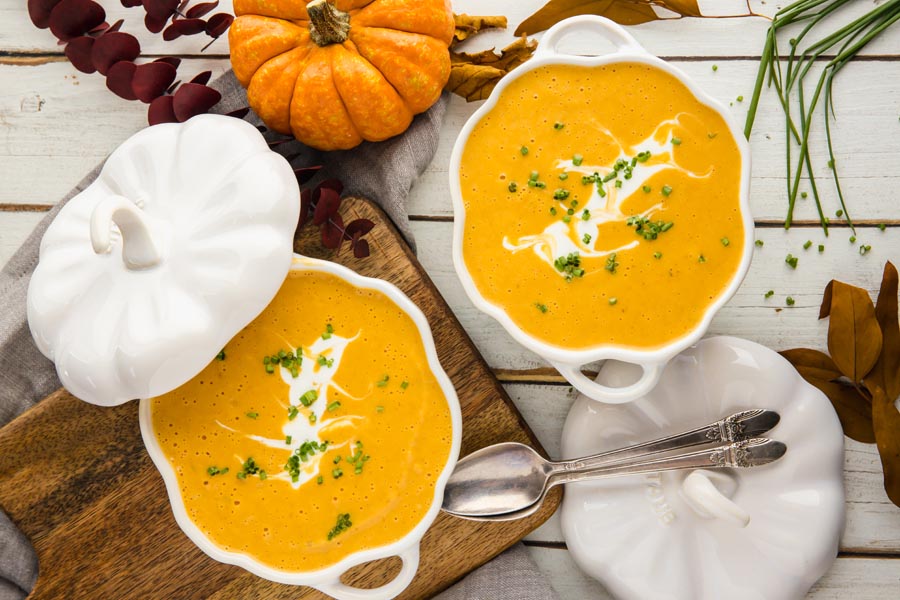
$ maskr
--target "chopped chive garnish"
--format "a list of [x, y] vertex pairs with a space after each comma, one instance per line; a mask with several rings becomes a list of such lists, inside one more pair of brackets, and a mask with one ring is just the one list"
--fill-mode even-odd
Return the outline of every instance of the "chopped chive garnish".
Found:
[[563, 222], [566, 223], [570, 223], [571, 219], [571, 216], [569, 215], [565, 215], [562, 219]]
[[304, 407], [308, 407], [312, 405], [318, 398], [318, 394], [316, 390], [311, 389], [303, 394], [299, 399], [299, 400]]
[[514, 194], [517, 190], [517, 184], [514, 182], [510, 182], [508, 185], [508, 191]]
[[818, 247], [818, 251], [821, 253], [824, 252], [825, 248], [826, 247], [822, 244], [821, 243]]
[[560, 122], [556, 122], [553, 127], [554, 127], [555, 130], [560, 130], [564, 128], [564, 123]]
[[558, 178], [561, 180], [567, 180], [568, 178], [568, 173], [564, 172], [558, 175]]
[[323, 355], [319, 355], [317, 359], [317, 364], [320, 366], [324, 366], [330, 368], [332, 367], [334, 362], [334, 358], [327, 358]]
[[387, 386], [390, 378], [389, 375], [385, 374], [376, 384], [378, 387], [382, 387], [382, 388]]
[[673, 137], [670, 142], [674, 145], [679, 145], [683, 142], [682, 141], [681, 139], [677, 137]]
[[589, 233], [585, 233], [582, 239], [582, 241], [585, 245], [590, 244], [592, 237]]
[[764, 245], [764, 241], [760, 239], [758, 239], [755, 241], [755, 245], [758, 247], [763, 247]]
[[871, 245], [860, 245], [859, 250], [859, 254], [862, 256], [866, 255], [871, 249]]
[[767, 299], [774, 295], [774, 290], [770, 290], [765, 293], [764, 297]]
[[608, 271], [612, 274], [614, 274], [619, 264], [616, 260], [616, 253], [614, 252], [609, 255], [605, 264], [604, 269]]
[[557, 200], [563, 200], [567, 199], [569, 195], [569, 191], [563, 188], [559, 188], [554, 191], [553, 197]]
[[336, 411], [337, 409], [341, 407], [341, 405], [340, 401], [334, 401], [328, 405], [327, 410], [330, 412]]
[[292, 442], [292, 437], [291, 435], [287, 435], [285, 438], [285, 443], [286, 445], [290, 445]]
[[333, 327], [331, 323], [327, 323], [325, 332], [321, 336], [323, 340], [326, 340], [331, 338], [333, 333], [334, 333]]
[[789, 265], [792, 269], [796, 269], [798, 264], [798, 257], [794, 257], [793, 255], [789, 253], [786, 257], [785, 259], [785, 263]]
[[314, 424], [317, 422], [317, 418], [316, 414], [311, 412], [308, 417], [308, 420], [310, 424]]
[[736, 99], [739, 102], [743, 102], [744, 98], [742, 95], [738, 95]]
[[223, 348], [215, 357], [217, 360], [224, 361], [226, 357], [225, 349]]
[[790, 296], [789, 295], [786, 299], [786, 305], [789, 306], [794, 306], [795, 302], [795, 300]]
[[292, 405], [288, 407], [288, 416], [289, 420], [293, 420], [298, 415], [299, 411], [297, 407]]
[[546, 305], [535, 301], [534, 306], [542, 313], [547, 313], [549, 309]]
[[535, 170], [530, 172], [529, 179], [531, 181], [536, 181], [539, 177], [539, 172]]
[[572, 159], [573, 165], [578, 166], [582, 164], [583, 160], [583, 156], [580, 154], [575, 154]]
[[671, 194], [673, 190], [672, 190], [671, 186], [667, 185], [664, 185], [661, 190], [662, 195], [667, 196]]
[[652, 189], [650, 186], [646, 185], [643, 186], [642, 187], [642, 191], [645, 193], [649, 193], [653, 190]]
[[528, 155], [529, 151], [528, 147], [523, 145], [522, 147], [521, 145], [520, 152], [523, 157], [524, 156]]
[[587, 221], [591, 219], [591, 214], [589, 210], [588, 209], [584, 209], [582, 213], [581, 217], [583, 221]]
[[376, 406], [376, 412], [379, 413], [379, 414], [384, 412], [384, 407], [380, 405]]
[[709, 132], [706, 136], [710, 139], [714, 139], [717, 137], [717, 133], [713, 132]]
[[803, 249], [806, 250], [807, 250], [812, 246], [812, 242], [811, 240], [807, 240], [803, 245]]
[[342, 459], [340, 455], [336, 455], [333, 460], [333, 464], [338, 464]]
[[609, 305], [616, 305], [617, 303], [617, 298], [615, 297], [611, 297], [608, 301]]
[[615, 187], [617, 188], [621, 188], [623, 184], [622, 181], [617, 179], [615, 182]]
[[886, 230], [886, 225], [883, 223], [881, 223], [876, 226], [880, 229], [878, 230], [882, 231], [882, 232]]
[[806, 192], [801, 192], [800, 196], [802, 197], [800, 198], [806, 199], [808, 197], [808, 193]]
[[404, 380], [404, 381], [401, 382], [400, 387], [402, 390], [406, 390], [409, 386], [409, 381]]
[[644, 151], [639, 153], [638, 153], [636, 157], [637, 161], [642, 163], [647, 161], [651, 157], [651, 153], [648, 151]]
[[[554, 265], [557, 270], [563, 274], [567, 282], [571, 282], [574, 277], [584, 277], [584, 270], [580, 268], [580, 256], [576, 251], [565, 256], [560, 256], [554, 261]], [[566, 218], [563, 219], [565, 222]]]
[[551, 207], [550, 210], [550, 214], [554, 216], [557, 214], [557, 210], [555, 207]]
[[343, 513], [338, 516], [336, 524], [328, 533], [327, 536], [328, 541], [330, 541], [336, 536], [348, 529], [352, 526], [349, 513]]
[[841, 209], [839, 209], [835, 212], [835, 216], [839, 218], [842, 216], [843, 216], [843, 210]]
[[261, 479], [265, 479], [264, 473], [255, 462], [252, 457], [248, 457], [246, 461], [243, 463], [241, 471], [237, 473], [237, 477], [241, 479], [245, 479], [247, 475], [259, 475], [260, 473], [264, 474], [260, 476]]
[[645, 217], [639, 216], [627, 217], [626, 225], [630, 227], [635, 227], [635, 233], [647, 240], [655, 240], [660, 234], [669, 230], [674, 226], [674, 222], [669, 222], [661, 221], [653, 222]]
[[726, 237], [724, 237], [720, 240], [723, 246], [728, 247], [730, 244], [730, 240]]
[[323, 475], [322, 477], [321, 475], [317, 477], [317, 484], [322, 485], [324, 481]]
[[715, 64], [713, 64], [712, 67], [711, 67], [714, 72], [718, 70], [718, 66]]
[[336, 479], [340, 478], [343, 474], [343, 473], [342, 469], [338, 467], [339, 468], [334, 468], [332, 471], [332, 475], [334, 479]]
[[849, 241], [851, 244], [856, 242], [857, 239], [855, 235], [851, 236], [850, 235]]
[[546, 183], [541, 181], [536, 181], [533, 186], [539, 189], [543, 189], [546, 188]]
[[259, 414], [258, 412], [248, 412], [246, 413], [245, 413], [247, 417], [254, 420], [258, 418]]
[[705, 263], [706, 261], [705, 256], [702, 254], [700, 254], [698, 258], [698, 263]]
[[658, 252], [655, 252], [653, 256], [654, 256], [655, 259], [661, 259], [662, 257], [662, 253]]
[[215, 466], [210, 466], [207, 470], [208, 475], [212, 477], [218, 475], [223, 475], [229, 473], [229, 468], [225, 467], [221, 469]]

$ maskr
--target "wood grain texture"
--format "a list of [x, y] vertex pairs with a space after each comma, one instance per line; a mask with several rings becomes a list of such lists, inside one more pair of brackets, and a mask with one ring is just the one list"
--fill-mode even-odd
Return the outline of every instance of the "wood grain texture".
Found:
[[[325, 597], [314, 590], [271, 583], [232, 566], [221, 564], [205, 556], [178, 528], [171, 513], [164, 485], [145, 451], [140, 436], [135, 401], [112, 409], [85, 404], [61, 390], [0, 430], [0, 506], [32, 541], [40, 559], [40, 577], [31, 599], [159, 598], [266, 599]], [[303, 228], [295, 249], [305, 254], [342, 263], [364, 275], [381, 277], [400, 287], [426, 314], [435, 338], [441, 363], [458, 390], [463, 418], [462, 455], [499, 441], [521, 441], [542, 449], [440, 295], [381, 210], [361, 199], [346, 199], [341, 210], [346, 221], [362, 216], [378, 223], [368, 237], [373, 256], [357, 260], [345, 250], [337, 255], [321, 248], [312, 224]], [[505, 549], [546, 520], [557, 508], [561, 493], [550, 496], [540, 512], [527, 520], [503, 524], [475, 523], [440, 514], [424, 538], [419, 573], [402, 598], [422, 598], [434, 594]], [[398, 560], [376, 561], [348, 571], [344, 581], [362, 587], [374, 587], [390, 581], [399, 566]]]

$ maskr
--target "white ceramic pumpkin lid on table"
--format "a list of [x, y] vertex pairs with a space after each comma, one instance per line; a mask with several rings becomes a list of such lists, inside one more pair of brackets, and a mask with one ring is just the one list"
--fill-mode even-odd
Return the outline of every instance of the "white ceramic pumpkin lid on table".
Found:
[[[820, 391], [805, 382], [784, 358], [763, 346], [737, 338], [714, 336], [683, 352], [668, 364], [656, 389], [630, 404], [601, 404], [579, 395], [565, 422], [562, 440], [563, 456], [583, 456], [673, 433], [747, 409], [762, 408], [778, 411], [782, 420], [765, 436], [787, 444], [787, 452], [780, 460], [761, 468], [659, 473], [568, 484], [560, 515], [566, 544], [579, 566], [621, 599], [717, 600], [723, 598], [780, 600], [801, 599], [835, 560], [844, 523], [843, 434], [833, 407]], [[598, 377], [606, 385], [617, 385], [633, 377], [636, 366], [609, 360]]]
[[294, 233], [299, 215], [299, 189], [293, 170], [284, 158], [270, 150], [262, 135], [251, 124], [232, 117], [203, 114], [181, 124], [161, 124], [139, 131], [111, 153], [97, 179], [62, 208], [42, 238], [39, 260], [28, 289], [27, 312], [30, 329], [40, 351], [54, 362], [62, 384], [78, 398], [99, 405], [116, 405], [132, 399], [159, 395], [178, 387], [199, 372], [222, 350], [226, 342], [258, 315], [277, 293], [291, 265]]

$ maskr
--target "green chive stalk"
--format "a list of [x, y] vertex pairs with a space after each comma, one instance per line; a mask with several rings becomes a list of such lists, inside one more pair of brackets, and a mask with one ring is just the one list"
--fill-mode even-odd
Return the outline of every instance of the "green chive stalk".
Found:
[[[764, 85], [774, 88], [785, 117], [786, 161], [788, 207], [784, 228], [790, 228], [801, 181], [806, 174], [823, 229], [828, 235], [828, 221], [824, 214], [809, 155], [809, 138], [815, 112], [821, 100], [830, 168], [841, 208], [854, 234], [855, 228], [846, 205], [834, 152], [830, 121], [834, 118], [833, 83], [838, 72], [869, 43], [900, 19], [900, 0], [888, 0], [860, 17], [807, 44], [806, 39], [821, 32], [821, 21], [854, 0], [798, 0], [777, 12], [768, 30], [745, 125], [744, 134], [749, 140]], [[785, 59], [778, 51], [779, 32], [787, 26], [804, 24], [797, 35], [789, 40], [790, 51]], [[826, 62], [808, 102], [804, 91], [804, 80], [815, 62]], [[835, 53], [833, 58], [822, 57], [829, 52]], [[792, 148], [798, 148], [797, 155], [792, 157]]]

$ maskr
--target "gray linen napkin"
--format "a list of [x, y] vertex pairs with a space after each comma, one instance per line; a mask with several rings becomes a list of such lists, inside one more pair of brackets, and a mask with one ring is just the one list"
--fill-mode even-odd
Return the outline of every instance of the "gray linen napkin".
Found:
[[[407, 240], [413, 243], [405, 202], [412, 184], [430, 162], [436, 149], [440, 127], [449, 100], [446, 93], [433, 108], [417, 117], [405, 135], [379, 143], [365, 143], [351, 151], [322, 153], [295, 142], [284, 143], [274, 148], [297, 166], [324, 165], [316, 179], [337, 177], [346, 184], [345, 192], [373, 199], [384, 209]], [[96, 177], [100, 169], [99, 165], [49, 212], [0, 272], [0, 381], [0, 428], [60, 386], [53, 364], [39, 352], [33, 342], [26, 322], [25, 305], [27, 286], [38, 259], [40, 241], [46, 229], [65, 202], [86, 188]], [[555, 597], [549, 585], [541, 580], [540, 574], [522, 546], [502, 555], [438, 597], [442, 600], [484, 599], [507, 600], [536, 600]], [[34, 586], [38, 571], [37, 559], [29, 542], [0, 510], [0, 600], [23, 600]], [[224, 96], [214, 112], [226, 113], [246, 106], [246, 95], [230, 71], [211, 84]], [[257, 125], [261, 121], [251, 112], [247, 119]]]

